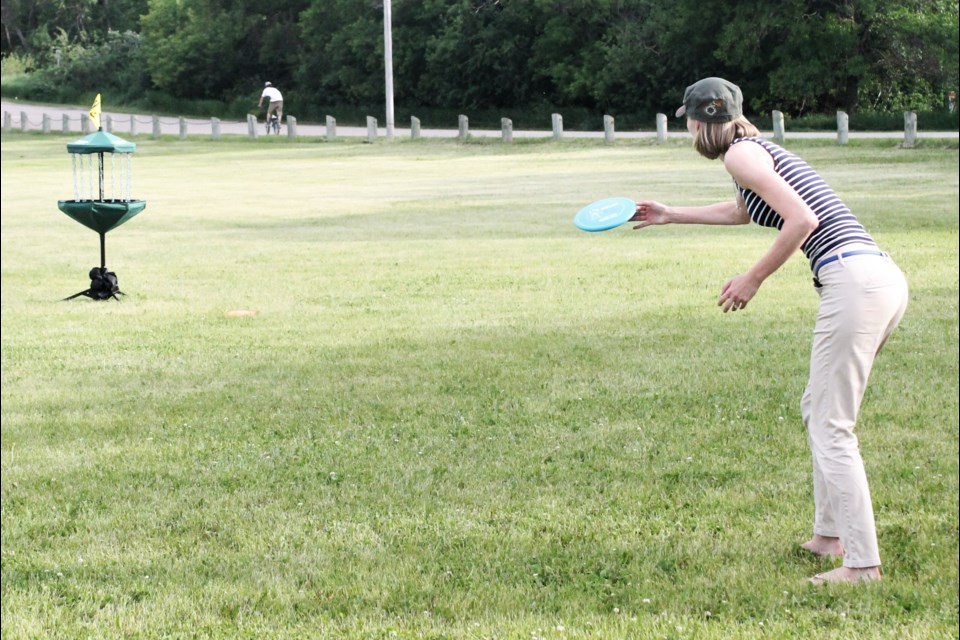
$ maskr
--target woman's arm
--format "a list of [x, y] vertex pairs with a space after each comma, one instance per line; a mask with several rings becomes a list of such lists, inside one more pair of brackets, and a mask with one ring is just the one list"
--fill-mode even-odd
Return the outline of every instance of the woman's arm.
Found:
[[671, 207], [655, 201], [642, 201], [638, 203], [635, 215], [630, 220], [639, 223], [632, 228], [639, 229], [652, 225], [675, 224], [737, 225], [749, 222], [749, 218], [742, 200], [737, 200], [702, 206], [688, 207]]
[[790, 185], [774, 171], [772, 159], [768, 152], [759, 145], [751, 142], [744, 142], [731, 146], [724, 159], [726, 169], [740, 185], [756, 193], [783, 218], [783, 225], [771, 247], [750, 270], [733, 278], [723, 286], [718, 304], [723, 307], [724, 312], [744, 307], [756, 293], [762, 283], [794, 254], [817, 227], [819, 222], [815, 214]]

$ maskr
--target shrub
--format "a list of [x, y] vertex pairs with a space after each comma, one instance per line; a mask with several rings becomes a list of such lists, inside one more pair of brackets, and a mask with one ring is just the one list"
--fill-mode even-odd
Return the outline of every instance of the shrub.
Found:
[[150, 88], [150, 82], [142, 56], [141, 37], [138, 33], [110, 31], [101, 39], [93, 42], [71, 41], [62, 30], [43, 50], [44, 54], [37, 59], [25, 58], [10, 62], [11, 68], [22, 70], [22, 75], [7, 76], [5, 57], [4, 82], [4, 93], [14, 92], [22, 99], [58, 102], [88, 102], [95, 93], [109, 93], [113, 103], [134, 101]]

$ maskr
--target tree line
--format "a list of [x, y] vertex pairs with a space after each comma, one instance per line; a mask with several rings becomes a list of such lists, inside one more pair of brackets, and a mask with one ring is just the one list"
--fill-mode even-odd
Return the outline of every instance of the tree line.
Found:
[[[791, 114], [873, 111], [943, 111], [948, 93], [958, 84], [958, 3], [954, 0], [736, 0], [708, 3], [692, 0], [392, 0], [394, 101], [400, 109], [497, 110], [575, 109], [600, 114], [652, 114], [678, 105], [686, 85], [708, 74], [727, 77], [743, 87], [748, 113], [763, 114], [775, 109]], [[383, 0], [2, 0], [2, 53], [5, 64], [15, 60], [24, 73], [17, 86], [22, 98], [61, 100], [103, 92], [116, 102], [161, 108], [166, 104], [214, 105], [223, 113], [248, 111], [267, 79], [277, 85], [301, 118], [319, 118], [333, 105], [384, 109]]]

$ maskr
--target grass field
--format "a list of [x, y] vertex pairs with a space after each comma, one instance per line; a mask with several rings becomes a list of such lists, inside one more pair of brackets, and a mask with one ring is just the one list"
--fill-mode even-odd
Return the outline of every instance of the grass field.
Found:
[[721, 284], [750, 266], [772, 241], [771, 231], [758, 228], [668, 227], [585, 235], [570, 223], [580, 205], [598, 197], [624, 195], [692, 205], [732, 197], [732, 185], [720, 165], [700, 159], [686, 144], [563, 142], [498, 143], [437, 141], [362, 143], [137, 140], [133, 196], [147, 200], [146, 211], [107, 236], [107, 261], [126, 295], [119, 301], [59, 300], [88, 286], [87, 271], [99, 263], [97, 236], [57, 211], [57, 200], [74, 197], [66, 137], [6, 133], [2, 139], [2, 638], [612, 639], [617, 638], [957, 638], [958, 629], [958, 153], [956, 141], [904, 151], [888, 141], [790, 144], [823, 173], [909, 275], [912, 307], [876, 365], [858, 428], [874, 496], [886, 579], [866, 587], [812, 587], [805, 578], [832, 565], [799, 551], [812, 522], [809, 459], [798, 409], [817, 301], [804, 259], [798, 255], [765, 284], [746, 312], [723, 315], [715, 306]]

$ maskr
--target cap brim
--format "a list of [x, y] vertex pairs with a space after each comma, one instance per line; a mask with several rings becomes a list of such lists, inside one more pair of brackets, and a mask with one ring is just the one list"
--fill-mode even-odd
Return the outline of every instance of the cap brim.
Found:
[[686, 107], [687, 106], [683, 105], [676, 111], [675, 116], [678, 118], [684, 116], [686, 112]]

